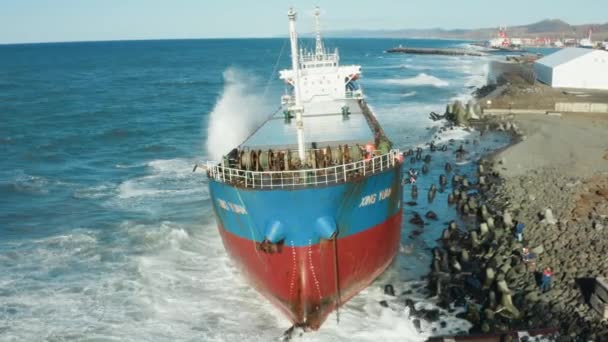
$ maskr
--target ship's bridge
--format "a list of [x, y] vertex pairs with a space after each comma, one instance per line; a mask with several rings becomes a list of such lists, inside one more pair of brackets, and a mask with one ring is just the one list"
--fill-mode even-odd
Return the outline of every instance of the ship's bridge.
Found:
[[[356, 81], [361, 76], [361, 67], [357, 65], [339, 66], [339, 56], [337, 48], [334, 53], [328, 53], [324, 52], [320, 54], [303, 51], [300, 55], [300, 66], [299, 71], [300, 75], [300, 93], [301, 99], [304, 104], [312, 102], [323, 102], [348, 98], [363, 98], [363, 95]], [[280, 78], [293, 87], [295, 80], [293, 68], [280, 71]]]

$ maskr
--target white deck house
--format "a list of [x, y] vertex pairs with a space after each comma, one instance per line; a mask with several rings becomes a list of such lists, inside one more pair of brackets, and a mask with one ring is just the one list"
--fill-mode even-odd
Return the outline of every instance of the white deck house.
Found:
[[566, 48], [535, 61], [534, 70], [536, 74], [537, 80], [552, 87], [557, 88], [596, 89], [608, 90], [608, 51], [578, 48]]

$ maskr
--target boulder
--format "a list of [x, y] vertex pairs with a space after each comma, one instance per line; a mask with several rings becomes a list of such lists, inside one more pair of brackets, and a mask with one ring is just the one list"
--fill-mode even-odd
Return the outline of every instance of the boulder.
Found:
[[554, 217], [551, 209], [550, 208], [546, 208], [548, 209], [545, 209], [543, 217], [544, 217], [541, 223], [547, 224], [554, 225], [558, 222], [557, 221]]
[[537, 255], [539, 255], [543, 253], [544, 252], [544, 248], [542, 244], [532, 249], [531, 251]]
[[488, 234], [489, 232], [488, 226], [487, 223], [481, 223], [480, 226], [480, 236], [484, 236]]
[[493, 229], [495, 228], [494, 219], [492, 217], [488, 217], [486, 220], [486, 223], [489, 229]]
[[512, 228], [513, 226], [513, 220], [511, 215], [510, 212], [506, 211], [505, 212], [503, 216], [503, 224], [508, 228]]

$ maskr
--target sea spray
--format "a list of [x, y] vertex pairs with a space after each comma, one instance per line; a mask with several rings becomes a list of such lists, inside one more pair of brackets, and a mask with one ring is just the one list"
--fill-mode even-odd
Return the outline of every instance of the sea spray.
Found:
[[228, 68], [223, 72], [224, 88], [210, 115], [208, 125], [208, 136], [206, 148], [209, 156], [215, 160], [220, 160], [222, 156], [241, 143], [260, 125], [273, 113], [268, 100], [261, 95], [262, 90], [254, 76], [236, 68]]

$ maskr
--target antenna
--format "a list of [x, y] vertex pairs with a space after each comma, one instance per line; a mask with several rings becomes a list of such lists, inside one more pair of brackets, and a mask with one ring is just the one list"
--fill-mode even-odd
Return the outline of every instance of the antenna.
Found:
[[319, 7], [317, 6], [314, 13], [315, 17], [315, 24], [316, 38], [315, 53], [318, 58], [324, 54], [324, 50], [323, 43], [321, 38], [320, 17], [321, 12]]
[[289, 30], [291, 46], [292, 60], [292, 68], [294, 79], [293, 88], [294, 86], [295, 106], [290, 109], [296, 114], [296, 122], [298, 141], [298, 156], [303, 164], [305, 160], [305, 153], [303, 133], [303, 123], [302, 116], [303, 108], [301, 104], [300, 83], [300, 75], [299, 64], [298, 49], [297, 34], [295, 26], [296, 17], [296, 13], [291, 7], [288, 13], [289, 25]]

